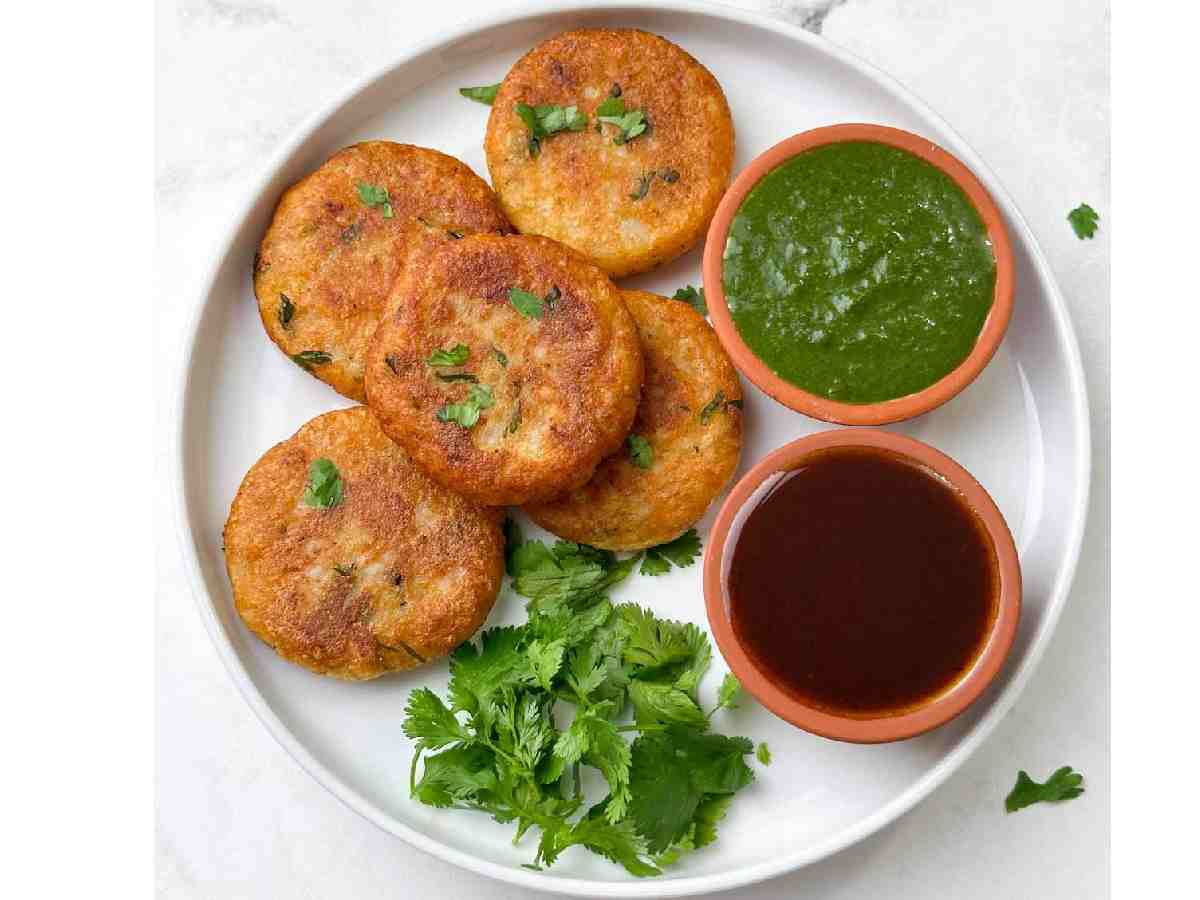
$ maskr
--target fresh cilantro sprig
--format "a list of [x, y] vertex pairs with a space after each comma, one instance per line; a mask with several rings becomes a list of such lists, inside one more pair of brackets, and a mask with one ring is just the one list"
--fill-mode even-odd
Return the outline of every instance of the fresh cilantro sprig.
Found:
[[698, 289], [691, 285], [688, 285], [683, 288], [677, 289], [673, 295], [672, 299], [685, 302], [692, 306], [699, 313], [706, 316], [708, 312], [705, 295], [703, 286]]
[[492, 105], [502, 83], [497, 83], [492, 85], [459, 88], [459, 93], [464, 97], [475, 101], [485, 105]]
[[535, 158], [539, 155], [542, 141], [555, 134], [566, 131], [577, 132], [587, 127], [587, 116], [579, 111], [575, 105], [565, 107], [551, 104], [531, 106], [519, 101], [515, 106], [515, 112], [527, 127], [529, 134], [527, 145], [530, 156]]
[[630, 433], [627, 437], [627, 444], [631, 461], [639, 468], [648, 469], [652, 468], [654, 457], [653, 448], [647, 440], [640, 435]]
[[1074, 772], [1070, 766], [1064, 766], [1055, 771], [1045, 783], [1037, 783], [1023, 770], [1019, 771], [1015, 785], [1005, 799], [1005, 810], [1010, 813], [1040, 802], [1055, 802], [1073, 799], [1084, 792], [1082, 773]]
[[[613, 553], [566, 541], [525, 541], [514, 521], [505, 522], [506, 564], [514, 589], [528, 599], [528, 621], [520, 626], [487, 629], [476, 643], [462, 644], [451, 657], [448, 703], [425, 687], [409, 695], [403, 731], [417, 744], [410, 775], [412, 796], [427, 805], [480, 811], [516, 826], [515, 842], [534, 828], [540, 833], [531, 868], [552, 866], [567, 847], [582, 846], [615, 862], [637, 877], [660, 875], [662, 867], [712, 842], [732, 796], [755, 777], [744, 758], [755, 751], [751, 740], [712, 733], [709, 722], [719, 709], [734, 707], [740, 686], [731, 674], [722, 682], [714, 709], [706, 714], [699, 708], [698, 687], [712, 655], [707, 635], [694, 625], [665, 620], [634, 604], [611, 605], [605, 593], [630, 574], [639, 556], [619, 560]], [[607, 796], [584, 810], [580, 768], [595, 768], [607, 786]], [[573, 704], [575, 712], [560, 729], [551, 710]], [[632, 705], [634, 724], [618, 724]], [[632, 744], [623, 735], [636, 732]]]
[[384, 218], [391, 219], [394, 215], [388, 191], [382, 187], [362, 182], [358, 182], [357, 189], [360, 200], [370, 208], [381, 207]]
[[313, 460], [309, 468], [307, 482], [302, 502], [309, 507], [324, 508], [333, 508], [342, 502], [344, 494], [342, 479], [336, 466], [330, 459], [324, 457]]
[[1069, 212], [1067, 218], [1079, 239], [1092, 239], [1097, 231], [1100, 216], [1088, 203], [1083, 203]]
[[468, 361], [470, 354], [469, 348], [462, 343], [458, 343], [449, 350], [437, 349], [433, 351], [428, 359], [428, 365], [435, 367], [451, 367], [462, 366]]
[[645, 551], [645, 556], [640, 570], [642, 575], [659, 576], [669, 571], [673, 565], [683, 568], [692, 565], [701, 552], [701, 542], [696, 529], [692, 528], [671, 542], [653, 547]]
[[[543, 299], [530, 292], [516, 287], [510, 288], [507, 295], [510, 302], [521, 314], [527, 318], [541, 319], [544, 315], [546, 310], [553, 310], [556, 305], [561, 298], [563, 292], [556, 286], [552, 286]], [[507, 358], [498, 353], [498, 359], [502, 357], [502, 365], [507, 365]]]
[[623, 145], [645, 132], [648, 124], [643, 109], [627, 110], [625, 101], [619, 96], [609, 96], [595, 109], [594, 114], [598, 122], [615, 126], [619, 130], [613, 140], [614, 144]]
[[495, 402], [491, 388], [486, 385], [471, 382], [467, 398], [461, 402], [443, 405], [436, 413], [436, 417], [439, 421], [455, 423], [468, 430], [478, 422], [482, 410], [492, 407]]

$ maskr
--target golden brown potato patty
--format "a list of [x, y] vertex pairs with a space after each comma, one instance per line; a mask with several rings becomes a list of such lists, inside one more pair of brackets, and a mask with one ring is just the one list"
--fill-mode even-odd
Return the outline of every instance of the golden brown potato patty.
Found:
[[[728, 182], [733, 158], [734, 130], [725, 95], [713, 75], [685, 51], [662, 37], [634, 29], [584, 29], [563, 33], [536, 46], [515, 64], [499, 88], [488, 122], [485, 149], [491, 179], [507, 216], [520, 232], [549, 236], [578, 250], [615, 278], [647, 271], [684, 253], [701, 238]], [[574, 106], [588, 117], [583, 131], [564, 131], [539, 140], [536, 157], [530, 150], [530, 131], [517, 112], [517, 104]], [[596, 109], [608, 98], [618, 94], [628, 113], [641, 110], [647, 123], [646, 131], [619, 145], [620, 126], [597, 122]]]
[[[430, 477], [480, 503], [502, 505], [546, 499], [587, 481], [598, 462], [622, 443], [636, 412], [642, 379], [642, 357], [635, 326], [616, 289], [601, 271], [564, 246], [540, 237], [476, 235], [438, 247], [426, 265], [397, 282], [393, 310], [380, 325], [367, 357], [366, 395], [384, 430], [401, 444]], [[450, 365], [438, 350], [461, 361]]]
[[[430, 481], [384, 433], [365, 406], [322, 414], [266, 453], [247, 473], [233, 502], [224, 533], [226, 559], [237, 610], [249, 627], [284, 658], [320, 673], [348, 679], [369, 679], [389, 671], [408, 669], [446, 654], [480, 628], [492, 607], [503, 575], [503, 542], [498, 511], [478, 506]], [[327, 509], [304, 503], [310, 466], [320, 458], [331, 460], [341, 477], [342, 501]]]
[[642, 291], [625, 291], [621, 294], [637, 325], [645, 362], [645, 385], [632, 432], [648, 441], [653, 456], [649, 469], [636, 465], [627, 447], [604, 460], [588, 483], [552, 501], [523, 507], [535, 522], [560, 537], [610, 550], [636, 550], [671, 541], [702, 517], [708, 506], [724, 488], [737, 468], [742, 442], [742, 392], [737, 373], [710, 325], [687, 304]]
[[363, 369], [366, 351], [396, 277], [429, 249], [467, 233], [511, 231], [489, 186], [460, 161], [435, 150], [385, 141], [370, 141], [345, 148], [284, 193], [254, 261], [254, 285], [262, 321], [271, 339], [289, 356], [340, 393], [355, 400], [364, 400]]

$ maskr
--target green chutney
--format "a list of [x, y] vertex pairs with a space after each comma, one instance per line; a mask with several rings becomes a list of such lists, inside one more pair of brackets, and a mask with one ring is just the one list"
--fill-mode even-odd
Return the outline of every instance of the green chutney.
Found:
[[733, 219], [724, 253], [723, 286], [729, 311], [744, 342], [777, 375], [807, 391], [840, 402], [860, 404], [899, 398], [925, 389], [953, 370], [970, 354], [993, 303], [996, 263], [984, 224], [972, 203], [948, 175], [911, 153], [875, 142], [842, 142], [805, 151], [766, 174], [747, 195]]

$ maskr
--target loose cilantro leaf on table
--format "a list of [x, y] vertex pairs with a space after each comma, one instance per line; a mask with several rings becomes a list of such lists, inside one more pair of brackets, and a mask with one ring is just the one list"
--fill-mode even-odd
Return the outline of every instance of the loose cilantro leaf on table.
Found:
[[494, 399], [490, 386], [474, 383], [470, 387], [467, 398], [460, 403], [446, 404], [438, 410], [436, 417], [439, 421], [448, 422], [454, 422], [464, 428], [471, 428], [476, 424], [480, 416], [481, 410], [494, 406]]
[[1075, 798], [1084, 792], [1082, 773], [1074, 772], [1070, 766], [1064, 766], [1054, 772], [1045, 783], [1039, 783], [1032, 780], [1024, 770], [1018, 772], [1016, 784], [1005, 799], [1005, 810], [1010, 813], [1040, 802], [1056, 802]]
[[1098, 228], [1099, 214], [1089, 205], [1084, 203], [1069, 212], [1067, 218], [1079, 239], [1092, 239]]
[[388, 191], [382, 187], [361, 182], [357, 183], [357, 190], [360, 200], [370, 208], [381, 207], [384, 218], [392, 219], [394, 214]]
[[655, 576], [664, 574], [670, 570], [672, 564], [681, 568], [691, 566], [700, 553], [701, 544], [697, 531], [693, 528], [671, 542], [648, 549], [641, 567], [641, 574]]
[[613, 140], [614, 144], [620, 145], [624, 144], [645, 132], [648, 124], [643, 110], [627, 110], [624, 100], [619, 96], [608, 96], [595, 110], [594, 114], [599, 122], [616, 126], [618, 131]]
[[466, 345], [459, 343], [449, 350], [435, 349], [428, 359], [428, 365], [436, 367], [452, 367], [464, 365], [469, 360], [470, 350]]
[[564, 131], [581, 132], [587, 125], [587, 116], [579, 111], [575, 105], [565, 107], [551, 104], [531, 106], [519, 101], [515, 106], [515, 111], [529, 130], [528, 150], [531, 157], [536, 157], [540, 153], [541, 143], [545, 138]]
[[698, 289], [691, 285], [688, 285], [683, 288], [677, 289], [672, 298], [673, 299], [686, 302], [702, 315], [707, 315], [708, 311], [703, 287]]
[[486, 105], [492, 105], [501, 85], [500, 82], [492, 85], [459, 88], [459, 93], [464, 97]]
[[337, 506], [343, 500], [343, 486], [340, 474], [336, 466], [330, 459], [322, 457], [314, 460], [309, 467], [307, 484], [303, 497], [304, 504], [311, 507], [322, 508], [331, 508]]
[[765, 766], [770, 764], [772, 759], [770, 749], [765, 741], [760, 743], [759, 743], [756, 749], [756, 756], [759, 762]]
[[635, 465], [643, 469], [650, 469], [653, 464], [653, 448], [645, 438], [636, 434], [630, 434], [627, 438], [630, 458]]
[[[515, 844], [531, 829], [541, 832], [530, 868], [550, 867], [569, 846], [582, 846], [613, 861], [637, 877], [658, 875], [662, 867], [712, 842], [733, 794], [754, 777], [743, 759], [755, 746], [748, 739], [723, 736], [709, 731], [712, 714], [731, 705], [737, 681], [729, 675], [719, 689], [714, 713], [704, 714], [698, 705], [698, 687], [713, 652], [706, 634], [696, 626], [657, 618], [651, 611], [629, 603], [614, 607], [604, 594], [630, 575], [640, 556], [618, 559], [614, 553], [567, 541], [525, 541], [515, 521], [505, 521], [506, 563], [515, 590], [530, 600], [525, 625], [489, 629], [451, 655], [448, 704], [425, 687], [411, 692], [403, 728], [416, 745], [410, 777], [413, 797], [427, 805], [481, 811], [516, 828]], [[580, 773], [582, 767], [597, 769], [608, 789], [602, 800], [585, 809]], [[619, 725], [632, 704], [635, 724]], [[638, 732], [631, 745], [623, 734]]]

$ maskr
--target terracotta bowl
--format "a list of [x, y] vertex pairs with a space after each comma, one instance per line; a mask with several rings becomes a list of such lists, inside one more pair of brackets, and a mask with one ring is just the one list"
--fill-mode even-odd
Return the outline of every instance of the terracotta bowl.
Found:
[[[775, 714], [802, 729], [832, 739], [860, 743], [877, 743], [907, 739], [943, 724], [965, 710], [987, 688], [1001, 668], [1013, 644], [1020, 615], [1022, 586], [1018, 556], [1009, 528], [991, 497], [964, 468], [934, 448], [905, 436], [873, 429], [836, 429], [798, 439], [767, 455], [736, 484], [719, 512], [705, 550], [703, 580], [708, 619], [720, 651], [746, 690]], [[892, 451], [936, 473], [957, 490], [982, 521], [997, 555], [999, 582], [996, 616], [982, 649], [968, 672], [946, 691], [914, 709], [874, 718], [841, 716], [806, 705], [772, 682], [754, 663], [742, 647], [732, 628], [726, 582], [738, 531], [745, 516], [761, 498], [763, 488], [797, 467], [812, 452], [843, 446], [877, 448]]]
[[[850, 425], [877, 425], [909, 419], [940, 406], [962, 391], [985, 367], [1001, 342], [1011, 317], [1014, 285], [1014, 266], [1010, 240], [1000, 212], [983, 186], [962, 162], [926, 138], [898, 129], [873, 124], [841, 124], [807, 131], [780, 142], [753, 160], [738, 176], [723, 197], [708, 230], [703, 258], [703, 284], [712, 321], [721, 341], [737, 368], [764, 392], [789, 408], [824, 421]], [[868, 141], [900, 148], [941, 169], [963, 190], [978, 212], [986, 228], [996, 263], [994, 303], [971, 353], [955, 369], [924, 390], [895, 399], [867, 404], [842, 403], [808, 392], [777, 375], [744, 343], [729, 313], [723, 289], [723, 256], [731, 223], [745, 197], [766, 174], [798, 154], [825, 145], [849, 141]]]

